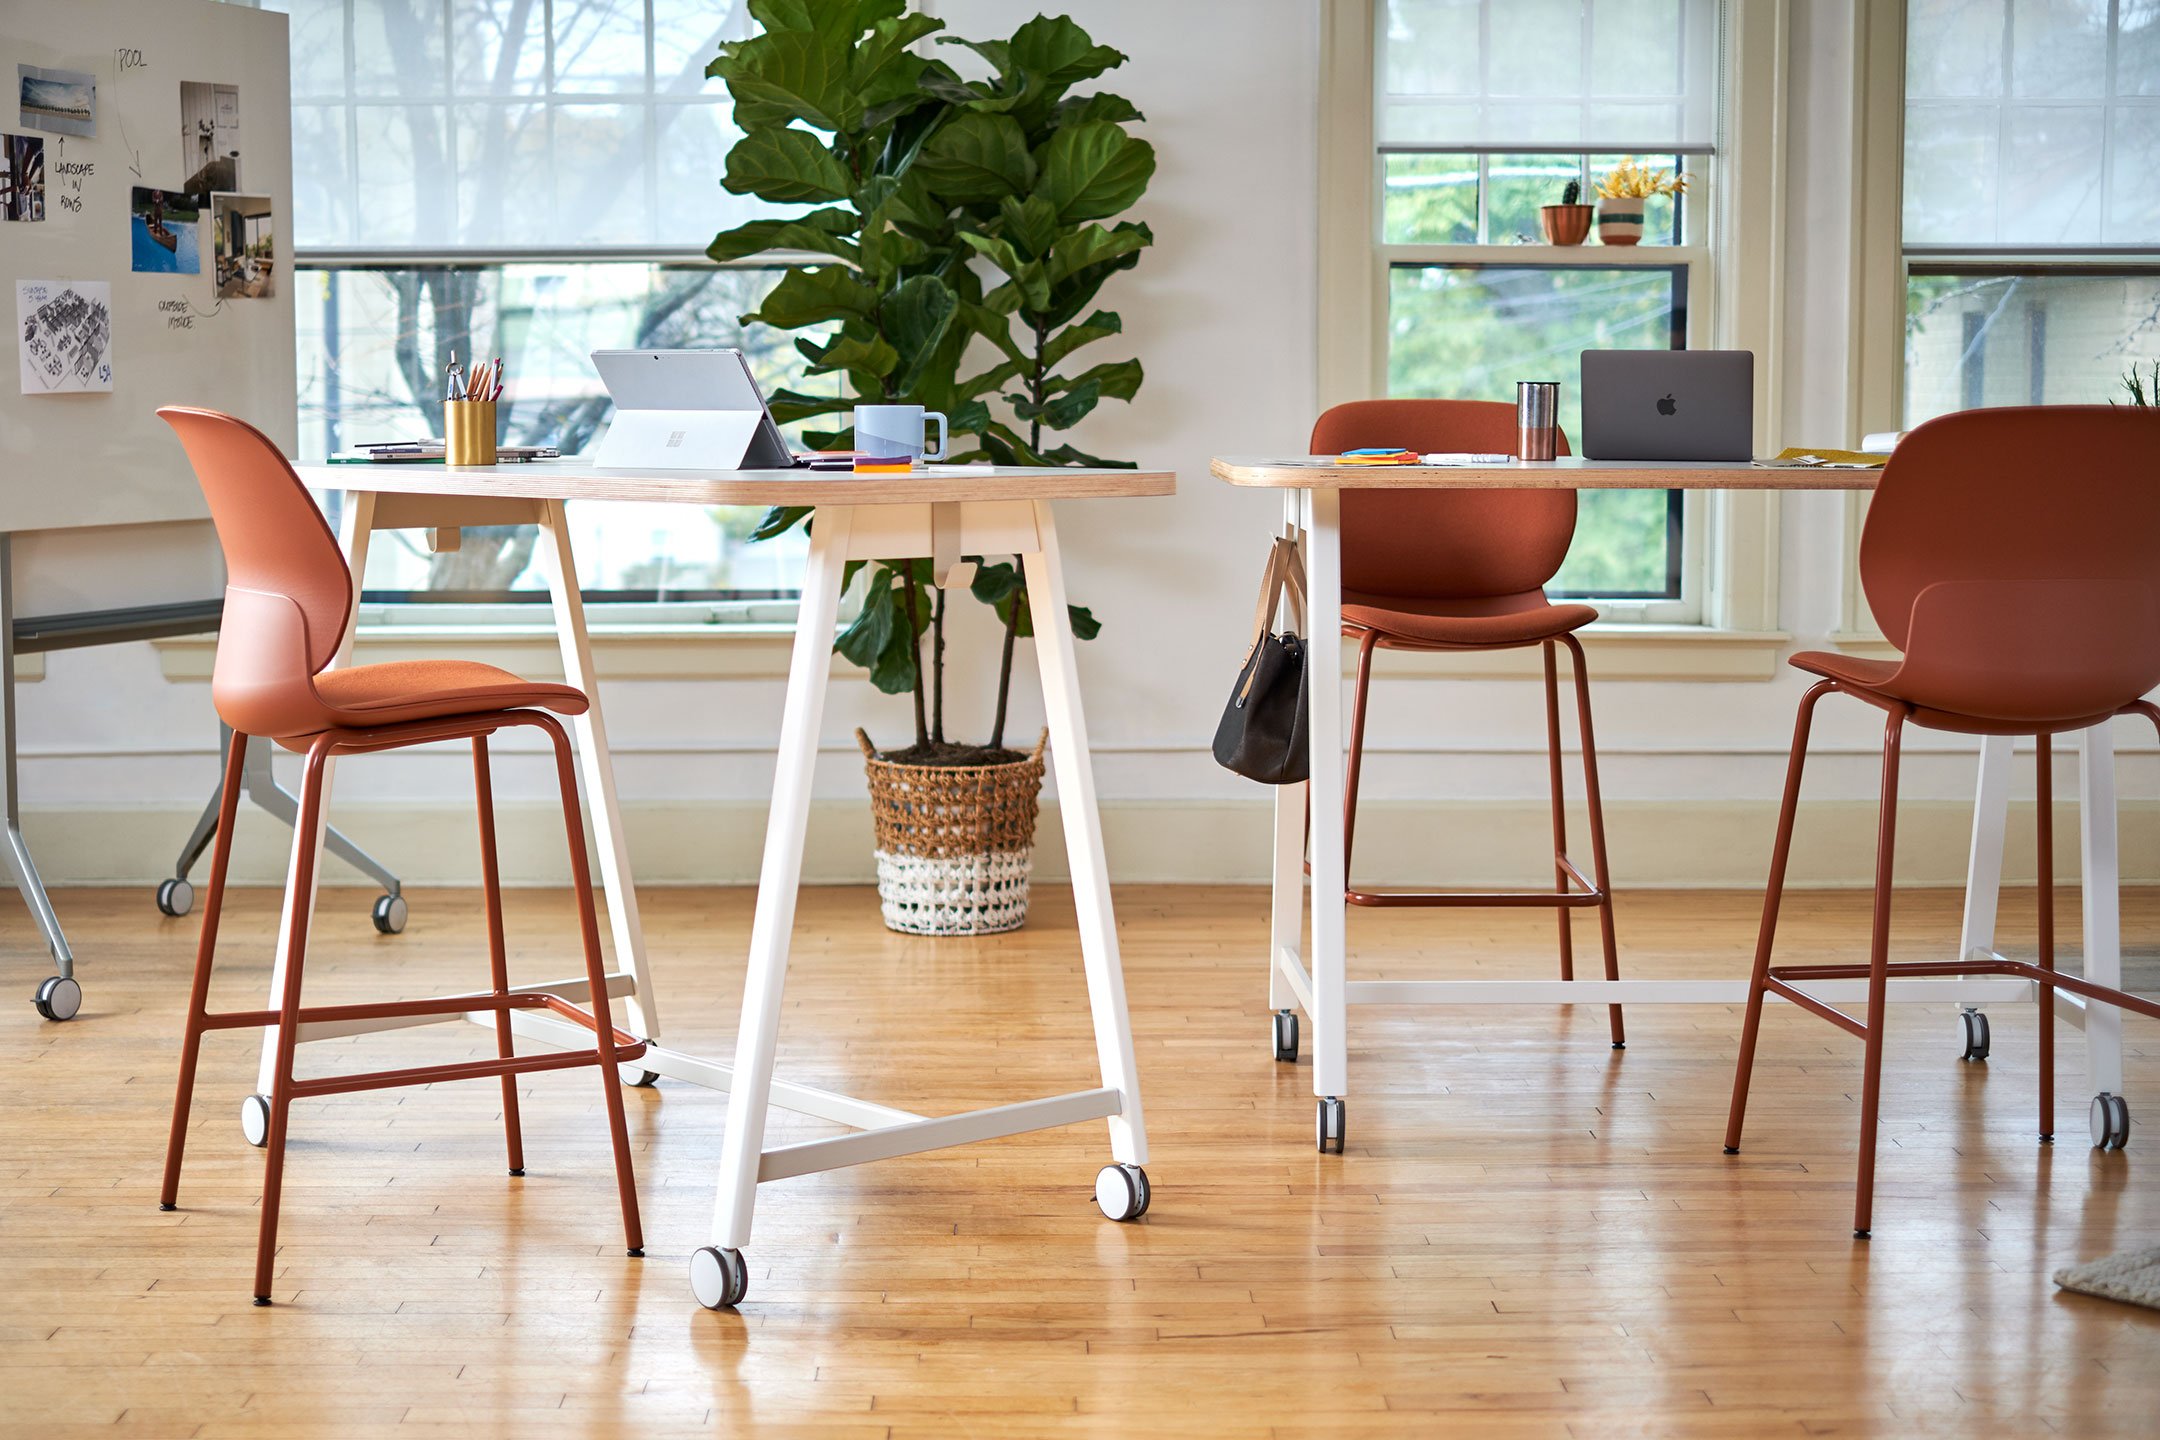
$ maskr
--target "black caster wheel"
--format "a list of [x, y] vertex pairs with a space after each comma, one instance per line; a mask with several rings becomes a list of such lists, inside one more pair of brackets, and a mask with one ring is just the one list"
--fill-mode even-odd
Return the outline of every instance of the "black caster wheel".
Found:
[[2120, 1150], [2126, 1148], [2130, 1134], [2130, 1118], [2126, 1100], [2120, 1096], [2104, 1092], [2094, 1097], [2090, 1110], [2090, 1130], [2093, 1148], [2104, 1150]]
[[374, 927], [385, 936], [402, 933], [406, 926], [408, 915], [407, 903], [401, 895], [385, 894], [376, 899], [371, 914]]
[[267, 1097], [258, 1094], [245, 1097], [240, 1107], [242, 1134], [251, 1146], [262, 1148], [267, 1145], [270, 1126], [270, 1106]]
[[694, 1297], [702, 1307], [713, 1310], [730, 1309], [739, 1306], [747, 1292], [747, 1267], [740, 1250], [706, 1246], [694, 1251], [690, 1260], [690, 1282]]
[[1151, 1197], [1150, 1185], [1144, 1169], [1136, 1165], [1119, 1163], [1104, 1167], [1099, 1173], [1095, 1185], [1096, 1203], [1105, 1217], [1113, 1221], [1126, 1222], [1137, 1220], [1147, 1212]]
[[191, 883], [183, 878], [169, 878], [159, 883], [155, 895], [155, 901], [158, 911], [169, 917], [182, 917], [191, 912], [194, 900], [194, 892]]
[[657, 1073], [640, 1067], [634, 1064], [623, 1064], [618, 1067], [622, 1084], [631, 1088], [654, 1088], [659, 1078]]
[[1282, 1009], [1273, 1015], [1273, 1053], [1275, 1061], [1294, 1064], [1298, 1059], [1300, 1044], [1300, 1024], [1298, 1015], [1290, 1009]]
[[1960, 1016], [1963, 1045], [1962, 1060], [1969, 1062], [1986, 1062], [1990, 1052], [1990, 1028], [1988, 1018], [1984, 1013], [1973, 1010], [1965, 1010]]
[[1346, 1124], [1345, 1103], [1335, 1097], [1325, 1097], [1318, 1102], [1316, 1121], [1317, 1147], [1320, 1153], [1341, 1155], [1344, 1151]]
[[61, 1022], [72, 1019], [80, 1010], [82, 995], [79, 984], [70, 977], [52, 976], [42, 981], [34, 992], [33, 1003], [36, 1010], [47, 1021]]

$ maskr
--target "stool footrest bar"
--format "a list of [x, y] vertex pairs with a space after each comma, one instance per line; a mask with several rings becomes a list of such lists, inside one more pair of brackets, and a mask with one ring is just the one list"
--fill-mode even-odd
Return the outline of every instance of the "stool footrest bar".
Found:
[[[498, 1058], [294, 1081], [290, 1087], [292, 1096], [300, 1097], [409, 1086], [582, 1067], [600, 1063], [598, 1050], [578, 1050], [503, 1059]], [[627, 1047], [618, 1047], [615, 1057], [618, 1062], [638, 1059], [645, 1052], [643, 1041]]]

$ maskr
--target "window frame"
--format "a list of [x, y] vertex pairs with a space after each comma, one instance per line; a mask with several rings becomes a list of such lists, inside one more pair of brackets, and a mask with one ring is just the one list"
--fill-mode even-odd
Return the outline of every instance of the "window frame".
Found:
[[[1713, 174], [1688, 197], [1682, 245], [1599, 248], [1598, 268], [1688, 266], [1687, 338], [1691, 348], [1745, 348], [1757, 355], [1756, 448], [1773, 453], [1780, 441], [1784, 140], [1789, 0], [1724, 5], [1719, 43], [1721, 101]], [[1375, 142], [1375, 70], [1381, 9], [1378, 0], [1327, 0], [1321, 38], [1318, 332], [1319, 406], [1386, 394], [1388, 275], [1394, 263], [1584, 265], [1583, 248], [1533, 245], [1397, 245], [1387, 243], [1381, 225], [1385, 156]], [[1774, 672], [1777, 646], [1777, 505], [1770, 492], [1691, 492], [1685, 494], [1683, 600], [1599, 600], [1602, 619], [1589, 633], [1641, 641], [1652, 633], [1676, 640], [1708, 635], [1759, 641], [1745, 671], [1765, 677]], [[1722, 662], [1704, 667], [1703, 678], [1735, 679], [1734, 666]], [[1693, 667], [1675, 656], [1663, 678], [1685, 678]]]

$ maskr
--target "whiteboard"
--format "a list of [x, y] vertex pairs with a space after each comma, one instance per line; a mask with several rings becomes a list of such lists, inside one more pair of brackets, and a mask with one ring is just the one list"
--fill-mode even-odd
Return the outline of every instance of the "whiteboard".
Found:
[[[203, 406], [239, 414], [293, 454], [297, 437], [289, 64], [286, 16], [208, 0], [0, 0], [0, 133], [40, 140], [44, 159], [43, 220], [0, 220], [0, 305], [15, 341], [0, 362], [0, 533], [200, 521], [209, 513], [177, 439], [153, 411], [166, 403]], [[22, 393], [20, 281], [102, 282], [110, 286], [110, 393]], [[247, 212], [229, 230], [267, 248], [269, 296], [220, 296], [212, 208], [190, 227], [133, 216], [135, 188], [163, 190], [177, 212], [190, 179], [270, 200], [267, 224], [256, 205], [224, 207]], [[88, 75], [94, 82], [94, 136], [70, 134], [24, 124], [21, 67]], [[115, 605], [135, 603], [144, 532], [132, 530], [107, 549], [88, 536], [55, 547], [74, 554], [67, 607], [82, 609], [108, 559]], [[263, 288], [263, 259], [243, 251], [227, 268], [228, 292]], [[173, 543], [193, 555], [216, 554], [207, 526], [171, 526]], [[137, 272], [135, 262], [180, 265], [192, 250], [197, 273]], [[140, 232], [161, 231], [171, 243], [163, 260], [144, 249]], [[71, 105], [66, 86], [31, 92], [48, 107]], [[159, 598], [198, 598], [215, 590], [190, 578], [185, 592]], [[41, 116], [71, 124], [72, 110], [42, 108]], [[182, 562], [167, 571], [177, 579], [202, 567]], [[19, 613], [47, 607], [19, 599]]]

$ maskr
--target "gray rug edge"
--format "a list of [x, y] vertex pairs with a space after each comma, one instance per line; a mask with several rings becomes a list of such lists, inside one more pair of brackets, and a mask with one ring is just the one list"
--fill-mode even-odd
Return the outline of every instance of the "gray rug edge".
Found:
[[2160, 1245], [2118, 1253], [2079, 1265], [2058, 1269], [2053, 1276], [2054, 1283], [2067, 1290], [2160, 1311]]

